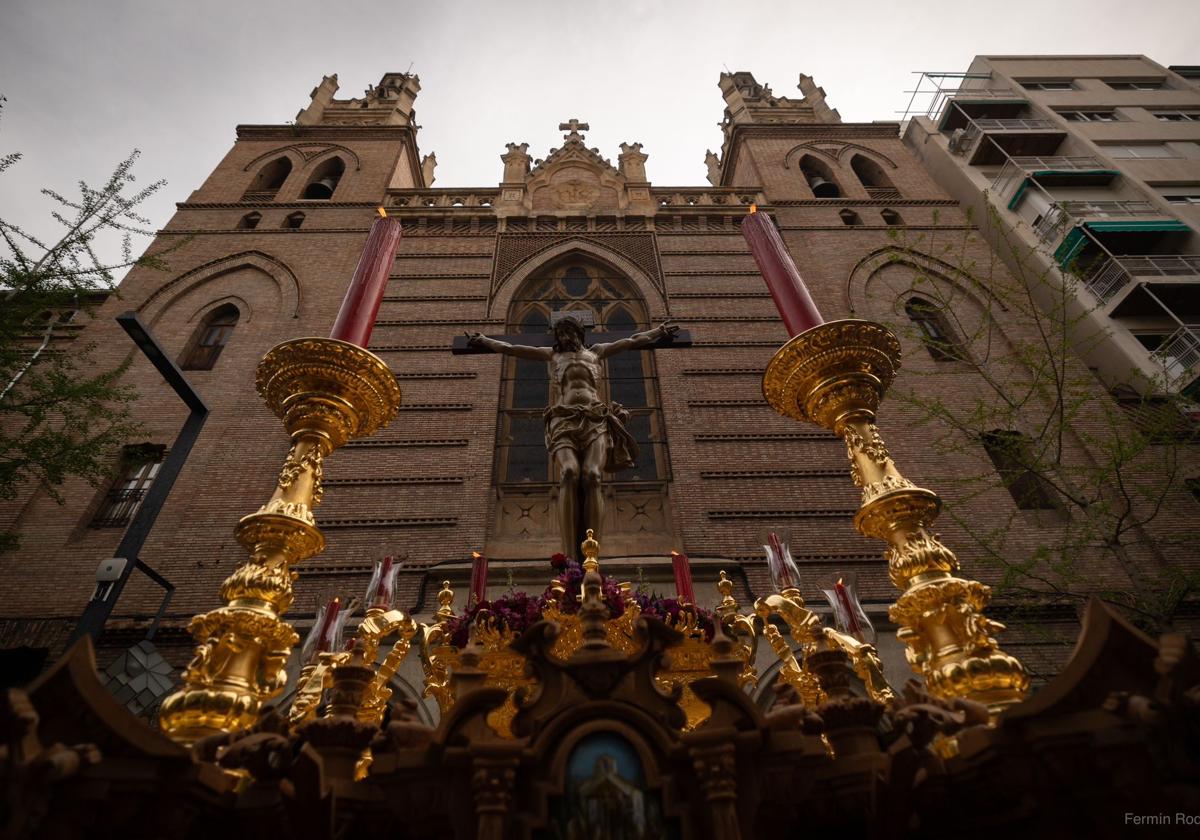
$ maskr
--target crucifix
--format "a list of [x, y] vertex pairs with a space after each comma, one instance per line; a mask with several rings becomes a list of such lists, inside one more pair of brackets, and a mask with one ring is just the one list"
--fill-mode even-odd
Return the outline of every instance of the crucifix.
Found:
[[452, 353], [495, 353], [546, 362], [550, 376], [550, 404], [544, 411], [546, 447], [559, 473], [558, 518], [563, 554], [575, 558], [588, 527], [599, 535], [604, 519], [603, 474], [633, 467], [638, 454], [638, 446], [626, 427], [630, 413], [618, 404], [601, 401], [602, 360], [618, 353], [655, 347], [690, 347], [690, 335], [669, 323], [641, 332], [620, 331], [603, 333], [603, 342], [591, 343], [581, 313], [557, 312], [546, 335], [486, 336], [474, 331], [454, 340]]

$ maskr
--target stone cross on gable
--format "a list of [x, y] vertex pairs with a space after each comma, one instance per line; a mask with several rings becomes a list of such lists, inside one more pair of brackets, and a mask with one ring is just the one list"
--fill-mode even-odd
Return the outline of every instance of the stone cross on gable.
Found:
[[559, 125], [559, 130], [569, 131], [571, 135], [567, 135], [563, 138], [566, 139], [572, 135], [578, 135], [579, 131], [587, 131], [591, 129], [587, 122], [581, 122], [574, 117], [569, 120]]

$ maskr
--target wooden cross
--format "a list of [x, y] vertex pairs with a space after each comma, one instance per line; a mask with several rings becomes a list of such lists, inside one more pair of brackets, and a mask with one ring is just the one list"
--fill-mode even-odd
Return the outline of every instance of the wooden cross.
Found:
[[568, 131], [568, 130], [573, 134], [577, 134], [580, 130], [585, 131], [591, 130], [589, 124], [585, 122], [581, 122], [575, 118], [571, 118], [570, 120], [559, 125], [559, 130]]
[[[539, 347], [549, 347], [554, 345], [554, 336], [547, 332], [491, 335], [487, 337], [511, 343]], [[617, 331], [595, 332], [589, 327], [585, 327], [584, 343], [586, 347], [597, 343], [609, 343], [633, 336], [637, 331]], [[660, 339], [645, 349], [687, 348], [692, 346], [692, 339], [688, 330], [679, 330], [670, 338]], [[451, 351], [453, 355], [484, 354], [494, 352], [484, 347], [468, 345], [466, 335], [460, 335], [453, 339]]]

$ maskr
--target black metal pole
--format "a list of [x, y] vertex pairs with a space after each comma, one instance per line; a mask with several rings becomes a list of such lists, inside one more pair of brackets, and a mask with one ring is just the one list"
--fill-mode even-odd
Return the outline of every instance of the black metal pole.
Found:
[[[68, 647], [84, 635], [90, 635], [94, 642], [99, 636], [132, 572], [140, 565], [139, 554], [171, 489], [206, 421], [209, 409], [175, 363], [167, 355], [135, 313], [131, 311], [119, 315], [116, 320], [133, 340], [191, 411], [170, 449], [166, 459], [116, 549], [115, 556], [126, 560], [119, 577], [110, 588], [102, 588], [88, 603], [68, 642]], [[174, 588], [155, 572], [152, 578], [171, 593]]]

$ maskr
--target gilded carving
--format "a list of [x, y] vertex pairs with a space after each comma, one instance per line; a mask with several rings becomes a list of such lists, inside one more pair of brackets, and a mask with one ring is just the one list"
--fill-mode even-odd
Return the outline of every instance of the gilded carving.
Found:
[[319, 505], [323, 497], [323, 470], [322, 466], [323, 456], [321, 449], [315, 446], [307, 449], [301, 457], [296, 457], [297, 447], [294, 443], [287, 455], [278, 480], [278, 487], [282, 490], [289, 489], [301, 473], [306, 471], [310, 472], [313, 484], [312, 495], [312, 503], [314, 507]]
[[[401, 397], [393, 375], [380, 359], [359, 347], [330, 339], [298, 339], [275, 346], [258, 366], [256, 385], [271, 409], [283, 419], [293, 444], [280, 473], [277, 492], [262, 509], [240, 520], [234, 534], [251, 556], [225, 580], [220, 590], [226, 605], [193, 618], [188, 628], [198, 643], [195, 656], [184, 673], [182, 688], [162, 702], [158, 723], [172, 737], [186, 744], [209, 735], [243, 728], [254, 722], [263, 703], [281, 692], [286, 682], [285, 663], [299, 636], [281, 616], [292, 603], [292, 565], [323, 550], [324, 540], [313, 519], [311, 507], [320, 502], [323, 456], [353, 437], [369, 434], [394, 417]], [[325, 677], [309, 673], [301, 708], [318, 696]], [[298, 481], [307, 470], [312, 481]]]
[[[927, 530], [941, 509], [937, 494], [914, 485], [897, 473], [874, 423], [875, 412], [900, 363], [899, 342], [881, 325], [846, 319], [827, 323], [795, 336], [776, 353], [763, 376], [763, 395], [780, 414], [820, 425], [843, 436], [851, 463], [851, 478], [862, 490], [862, 505], [853, 522], [860, 533], [888, 542], [887, 558], [892, 582], [904, 591], [889, 613], [900, 628], [897, 636], [907, 643], [910, 665], [924, 677], [931, 693], [944, 697], [965, 697], [988, 705], [993, 714], [1024, 698], [1029, 680], [1018, 660], [1000, 651], [993, 635], [1002, 627], [983, 615], [989, 590], [982, 584], [950, 577], [959, 568], [955, 555]], [[871, 684], [872, 659], [861, 651], [855, 665]], [[785, 670], [784, 677], [799, 686], [799, 673]]]
[[307, 505], [302, 502], [294, 502], [279, 498], [271, 500], [260, 508], [258, 512], [264, 514], [277, 514], [301, 520], [310, 525], [316, 526], [315, 517]]
[[907, 536], [903, 545], [887, 549], [884, 554], [889, 566], [889, 574], [896, 587], [906, 588], [909, 581], [918, 576], [933, 573], [955, 573], [958, 569], [958, 563], [954, 554], [933, 535], [922, 529], [913, 534]]
[[888, 492], [916, 487], [913, 483], [907, 479], [896, 474], [889, 473], [884, 475], [880, 480], [862, 487], [861, 506], [865, 507], [876, 498]]

